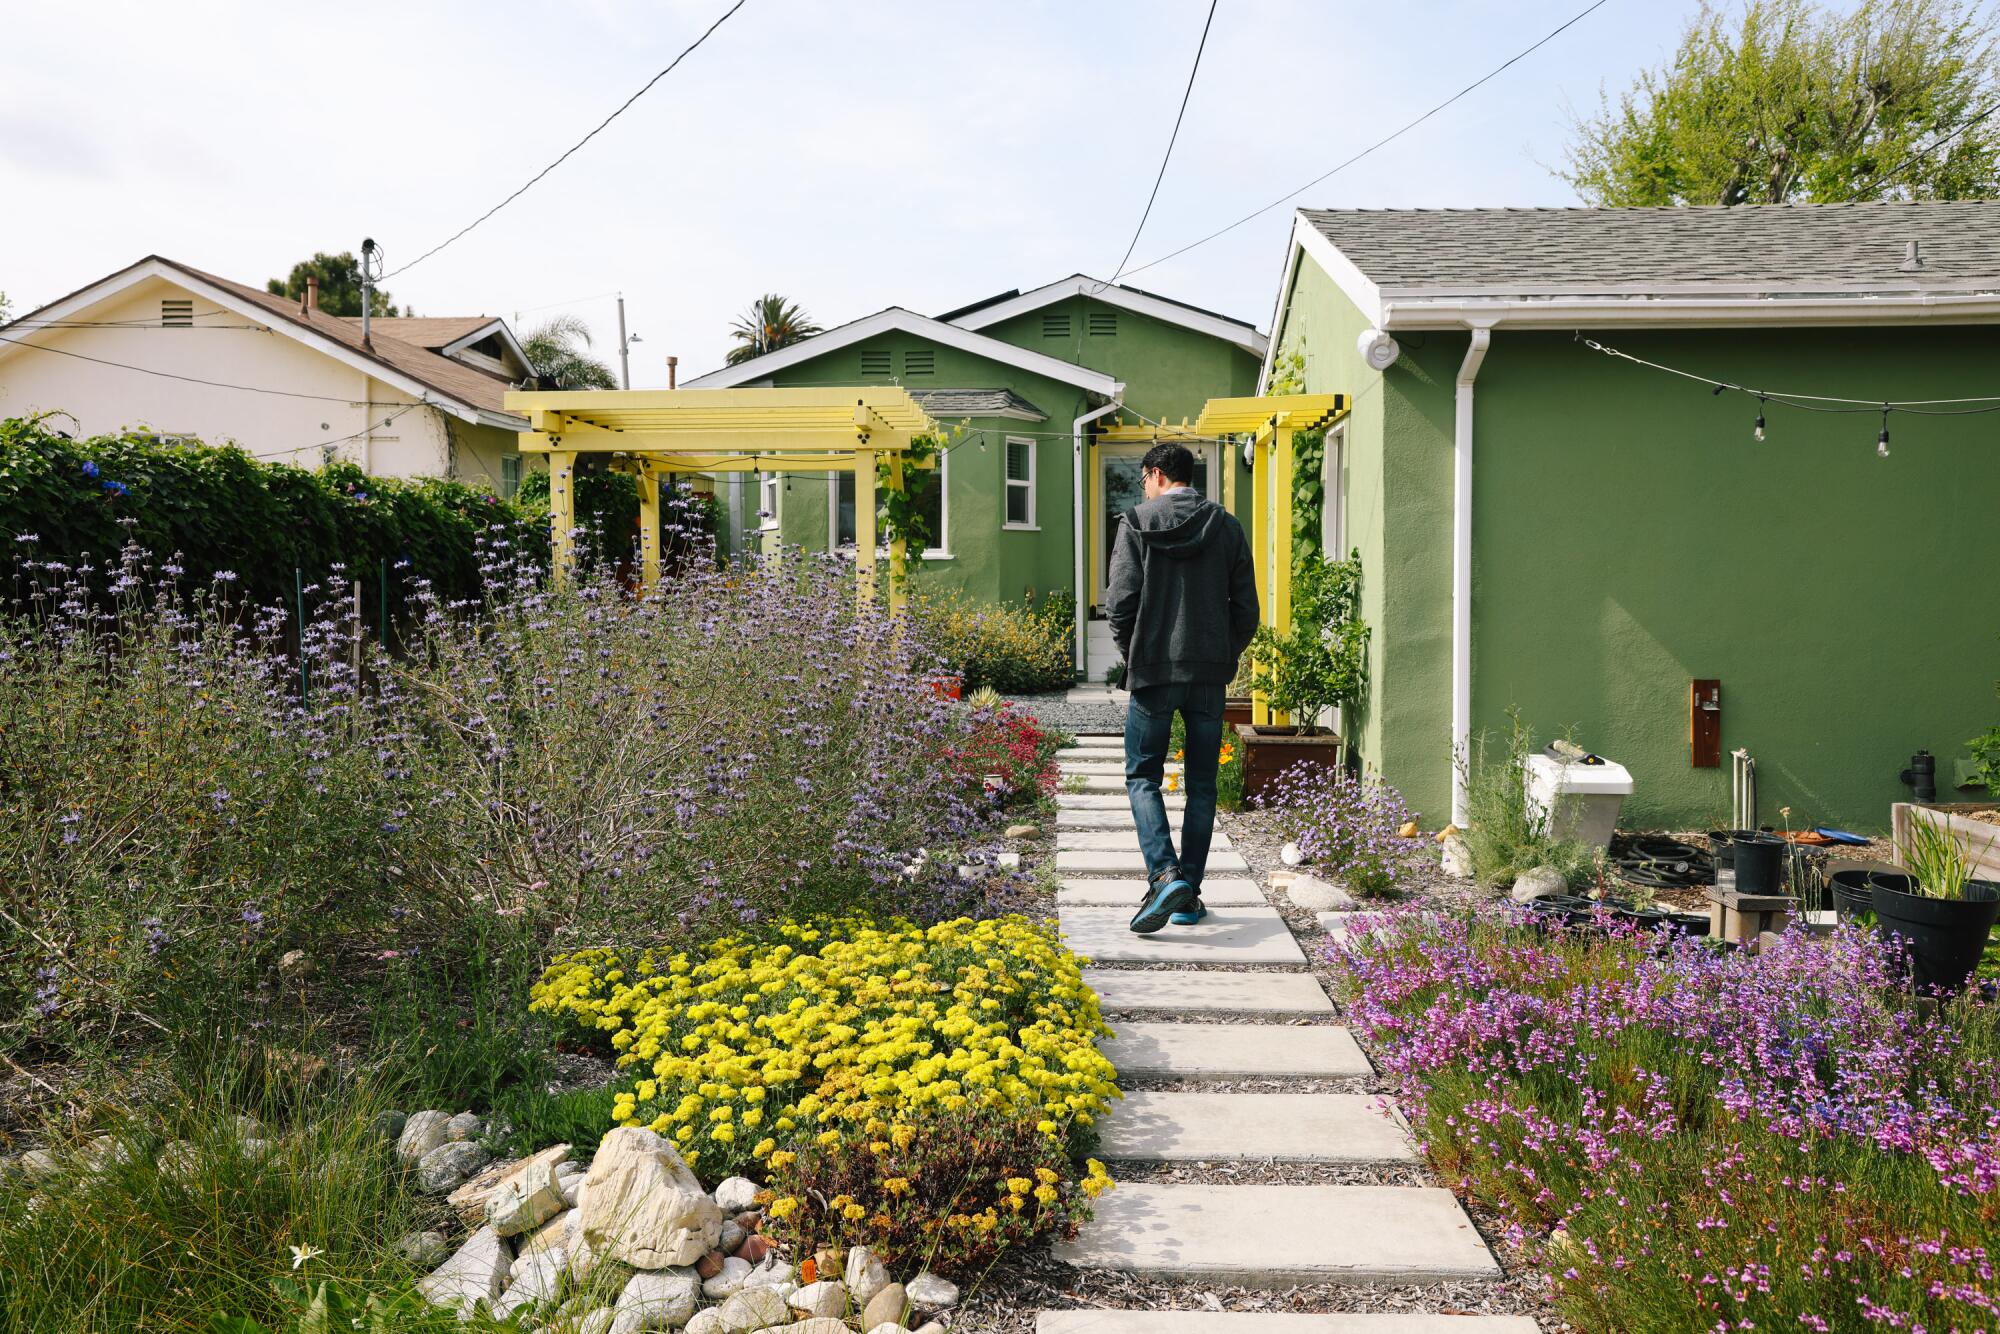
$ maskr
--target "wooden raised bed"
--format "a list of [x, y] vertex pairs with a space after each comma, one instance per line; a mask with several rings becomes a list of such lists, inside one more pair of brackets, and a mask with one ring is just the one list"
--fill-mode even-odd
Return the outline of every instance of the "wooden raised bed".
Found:
[[1979, 803], [1896, 803], [1892, 805], [1892, 836], [1897, 848], [1897, 861], [1901, 862], [1901, 849], [1906, 843], [1912, 822], [1919, 820], [1935, 824], [1941, 823], [1954, 836], [1965, 840], [1973, 866], [1972, 878], [2000, 883], [2000, 822], [1972, 817], [1972, 813], [2000, 814], [2000, 802]]
[[1300, 735], [1297, 727], [1259, 728], [1247, 723], [1238, 723], [1235, 730], [1243, 755], [1245, 800], [1255, 799], [1281, 774], [1301, 765], [1334, 769], [1340, 764], [1342, 739], [1335, 734]]
[[1224, 721], [1228, 725], [1248, 724], [1251, 720], [1252, 701], [1250, 697], [1230, 696], [1225, 699]]

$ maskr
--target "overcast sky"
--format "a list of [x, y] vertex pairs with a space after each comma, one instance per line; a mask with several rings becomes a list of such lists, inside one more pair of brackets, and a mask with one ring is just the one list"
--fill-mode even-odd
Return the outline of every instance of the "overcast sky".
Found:
[[[664, 355], [679, 354], [683, 378], [720, 364], [731, 318], [760, 292], [781, 291], [829, 326], [896, 304], [928, 313], [1080, 271], [1107, 277], [1130, 240], [1165, 145], [1207, 7], [1206, 0], [750, 0], [707, 44], [547, 179], [466, 237], [387, 285], [422, 315], [500, 314], [527, 326], [560, 310], [589, 320], [603, 354], [615, 351], [614, 291], [626, 294], [637, 387], [665, 384]], [[654, 74], [726, 7], [729, 0], [572, 0], [297, 4], [73, 2], [9, 6], [0, 62], [0, 280], [18, 314], [154, 252], [257, 285], [314, 251], [352, 249], [372, 234], [395, 268], [446, 237], [525, 181]], [[1149, 261], [1296, 187], [1500, 63], [1585, 6], [1588, 0], [1221, 1], [1177, 150], [1133, 263]], [[1613, 0], [1560, 37], [1398, 142], [1292, 201], [1318, 207], [1565, 205], [1577, 200], [1549, 168], [1561, 162], [1570, 116], [1670, 53], [1693, 4]], [[1128, 279], [1136, 285], [1267, 324], [1290, 223], [1290, 202], [1220, 239]]]

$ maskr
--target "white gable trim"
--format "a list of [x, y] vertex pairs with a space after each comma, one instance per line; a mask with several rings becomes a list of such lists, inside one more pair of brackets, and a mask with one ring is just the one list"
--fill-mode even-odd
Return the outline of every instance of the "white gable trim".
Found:
[[487, 323], [438, 349], [438, 354], [456, 360], [458, 354], [493, 333], [498, 333], [504, 345], [516, 361], [516, 365], [509, 369], [519, 373], [522, 378], [533, 374], [532, 366], [523, 349], [504, 320], [496, 317]]
[[[307, 328], [275, 316], [272, 312], [155, 257], [148, 257], [24, 318], [38, 322], [67, 319], [150, 278], [160, 279], [277, 332], [423, 402], [472, 424], [482, 422], [482, 410], [409, 376], [387, 364], [362, 355]], [[21, 351], [20, 346], [0, 344], [0, 358]], [[509, 423], [518, 422], [514, 429], [526, 429], [526, 418], [508, 418]]]
[[1078, 295], [1221, 339], [1261, 358], [1267, 354], [1268, 340], [1266, 336], [1240, 323], [1185, 307], [1173, 302], [1078, 274], [954, 318], [951, 323], [967, 329], [979, 330]]
[[1383, 327], [1382, 289], [1364, 275], [1361, 270], [1302, 214], [1295, 214], [1294, 241], [1332, 280], [1374, 327]]
[[1114, 378], [898, 307], [893, 307], [733, 366], [725, 367], [685, 382], [685, 388], [729, 388], [767, 379], [773, 372], [814, 359], [888, 331], [903, 331], [977, 356], [1075, 386], [1109, 399], [1121, 395], [1125, 386]]

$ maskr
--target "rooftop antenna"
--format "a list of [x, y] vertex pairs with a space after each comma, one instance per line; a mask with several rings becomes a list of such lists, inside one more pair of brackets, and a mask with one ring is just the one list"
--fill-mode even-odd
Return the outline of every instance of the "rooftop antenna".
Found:
[[370, 334], [370, 321], [374, 284], [381, 278], [383, 270], [382, 251], [371, 238], [364, 238], [361, 248], [360, 272], [362, 292], [361, 330], [363, 348], [373, 352]]

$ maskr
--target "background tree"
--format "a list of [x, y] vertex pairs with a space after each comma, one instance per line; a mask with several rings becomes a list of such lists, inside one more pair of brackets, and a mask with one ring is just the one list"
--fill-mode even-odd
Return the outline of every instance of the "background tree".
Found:
[[10, 317], [10, 302], [5, 292], [0, 290], [0, 323], [6, 323]]
[[[337, 255], [316, 252], [311, 259], [295, 264], [286, 280], [272, 279], [267, 284], [267, 292], [298, 300], [304, 299], [308, 277], [317, 277], [319, 281], [318, 304], [321, 310], [331, 315], [357, 317], [362, 313], [360, 265], [352, 253], [344, 252]], [[389, 318], [410, 312], [399, 311], [386, 292], [378, 289], [372, 293], [371, 316]]]
[[728, 364], [734, 365], [800, 341], [822, 331], [800, 307], [772, 292], [757, 299], [732, 327], [732, 337], [738, 345], [730, 350], [726, 359]]
[[606, 363], [593, 357], [585, 350], [591, 346], [592, 338], [587, 323], [574, 315], [562, 315], [543, 321], [522, 342], [522, 348], [537, 376], [559, 389], [614, 389], [619, 387], [618, 379]]
[[1834, 12], [1806, 0], [1748, 0], [1739, 19], [1705, 0], [1674, 57], [1613, 103], [1606, 95], [1595, 117], [1575, 119], [1563, 177], [1593, 206], [1644, 206], [1993, 197], [2000, 149], [2000, 91], [1992, 19], [1957, 0], [1866, 0], [1851, 12]]

